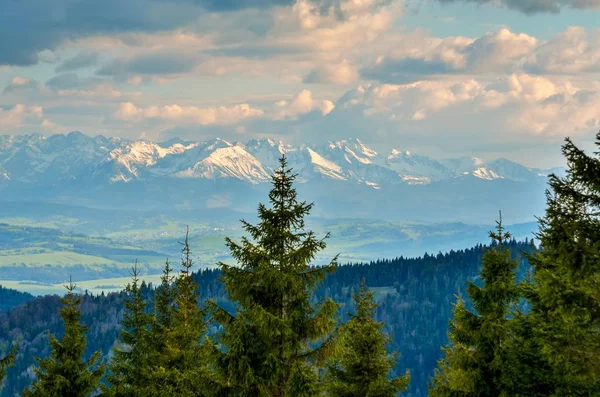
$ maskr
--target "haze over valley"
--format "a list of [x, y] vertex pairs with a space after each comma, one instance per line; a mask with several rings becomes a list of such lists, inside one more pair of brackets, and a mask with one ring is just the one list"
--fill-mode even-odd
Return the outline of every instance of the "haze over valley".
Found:
[[[320, 259], [337, 252], [344, 262], [366, 261], [376, 257], [414, 256], [484, 243], [486, 232], [499, 208], [515, 208], [504, 212], [517, 237], [531, 237], [536, 227], [533, 216], [543, 211], [543, 194], [548, 173], [562, 171], [533, 169], [505, 159], [487, 161], [474, 157], [436, 159], [396, 148], [380, 154], [358, 138], [317, 145], [293, 145], [267, 138], [232, 143], [218, 138], [207, 141], [172, 140], [168, 142], [87, 136], [79, 132], [45, 137], [38, 134], [0, 137], [0, 155], [1, 183], [0, 234], [6, 243], [0, 257], [0, 279], [14, 287], [34, 292], [46, 291], [51, 287], [39, 284], [59, 284], [75, 272], [80, 281], [110, 279], [126, 276], [133, 261], [138, 260], [147, 276], [159, 273], [165, 259], [177, 257], [183, 230], [189, 225], [199, 265], [212, 268], [219, 261], [229, 259], [224, 246], [224, 236], [240, 236], [239, 219], [254, 219], [254, 207], [266, 193], [272, 173], [280, 156], [285, 154], [298, 177], [299, 195], [316, 202], [314, 216], [307, 221], [319, 234], [331, 233], [329, 248]], [[109, 291], [118, 288], [123, 280], [95, 283]]]

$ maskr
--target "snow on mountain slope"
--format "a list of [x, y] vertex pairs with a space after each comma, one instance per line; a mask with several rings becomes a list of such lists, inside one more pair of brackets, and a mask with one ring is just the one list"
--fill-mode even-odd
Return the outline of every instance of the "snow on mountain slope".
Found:
[[315, 147], [314, 151], [331, 162], [341, 167], [340, 173], [344, 176], [345, 180], [351, 181], [355, 183], [364, 184], [378, 190], [383, 186], [392, 184], [403, 183], [403, 181], [396, 172], [381, 165], [382, 162], [377, 152], [370, 148], [358, 139], [349, 139], [335, 142], [331, 142], [325, 145]]
[[473, 177], [488, 181], [502, 179], [521, 182], [544, 178], [550, 171], [529, 168], [505, 159], [486, 162], [476, 157], [467, 157], [439, 160], [405, 151], [395, 150], [381, 155], [358, 139], [347, 139], [316, 146], [308, 145], [293, 146], [278, 140], [264, 138], [232, 143], [218, 138], [202, 142], [189, 142], [174, 140], [167, 143], [158, 143], [146, 140], [128, 140], [119, 138], [91, 137], [77, 131], [66, 135], [54, 135], [47, 137], [37, 134], [14, 136], [0, 136], [0, 178], [4, 185], [17, 182], [41, 185], [59, 185], [65, 181], [89, 181], [93, 183], [127, 183], [136, 180], [151, 181], [155, 178], [181, 177], [206, 179], [233, 178], [256, 184], [267, 182], [274, 169], [278, 167], [278, 160], [283, 153], [287, 156], [289, 165], [299, 174], [299, 182], [306, 183], [327, 178], [349, 184], [361, 184], [378, 190], [396, 184], [425, 185], [451, 179]]
[[524, 182], [540, 176], [545, 176], [548, 174], [541, 170], [526, 167], [522, 165], [503, 158], [502, 158], [486, 163], [486, 167], [493, 171], [495, 173], [511, 180]]
[[311, 163], [314, 165], [315, 169], [323, 175], [329, 177], [333, 179], [344, 180], [349, 179], [344, 174], [342, 167], [335, 163], [327, 159], [316, 152], [310, 148], [305, 148], [310, 158]]
[[352, 164], [357, 161], [363, 164], [370, 164], [372, 163], [371, 159], [377, 156], [377, 152], [367, 146], [361, 141], [358, 139], [348, 139], [327, 144], [329, 152], [336, 153], [340, 160], [343, 158], [347, 163]]
[[269, 173], [267, 173], [260, 162], [240, 146], [232, 145], [232, 146], [216, 149], [205, 158], [197, 163], [192, 167], [177, 173], [174, 176], [182, 178], [200, 178], [211, 179], [229, 177], [247, 181], [253, 184], [267, 181], [269, 178]]
[[453, 173], [446, 167], [436, 160], [428, 157], [414, 154], [409, 151], [401, 151], [394, 148], [384, 161], [384, 165], [388, 168], [394, 171], [405, 181], [410, 184], [426, 184], [433, 181], [437, 181], [451, 177]]
[[102, 161], [105, 155], [121, 143], [119, 138], [107, 138], [100, 136], [90, 137], [78, 132], [72, 132], [66, 135], [58, 134], [47, 138], [40, 134], [35, 134], [15, 136], [0, 136], [0, 163], [12, 181], [26, 183], [37, 183], [38, 181], [58, 183], [62, 181], [76, 179], [79, 175], [88, 171], [90, 167]]
[[127, 182], [135, 178], [139, 178], [141, 171], [156, 164], [159, 160], [164, 158], [169, 155], [175, 155], [180, 154], [197, 146], [197, 143], [186, 145], [180, 143], [176, 143], [166, 148], [149, 141], [135, 141], [118, 148], [110, 152], [106, 161], [114, 161], [115, 165], [115, 175], [109, 179], [113, 182]]
[[481, 166], [485, 162], [481, 158], [475, 157], [460, 157], [458, 158], [446, 159], [440, 160], [440, 163], [446, 167], [453, 172], [458, 174], [462, 174], [465, 172], [471, 172], [475, 170]]
[[114, 150], [109, 155], [111, 159], [115, 159], [120, 163], [124, 165], [135, 164], [146, 166], [150, 166], [156, 164], [157, 160], [162, 158], [170, 154], [178, 154], [197, 146], [197, 144], [192, 144], [185, 146], [178, 143], [166, 148], [164, 148], [155, 143], [147, 141], [136, 141], [125, 146]]
[[498, 174], [492, 170], [485, 167], [481, 167], [472, 172], [472, 175], [478, 178], [482, 179], [491, 180], [500, 179], [504, 179], [504, 177]]
[[289, 154], [296, 150], [292, 146], [284, 144], [282, 141], [268, 138], [261, 139], [253, 139], [245, 143], [236, 143], [241, 146], [261, 163], [265, 169], [272, 171], [278, 167], [279, 163], [279, 158], [284, 154]]

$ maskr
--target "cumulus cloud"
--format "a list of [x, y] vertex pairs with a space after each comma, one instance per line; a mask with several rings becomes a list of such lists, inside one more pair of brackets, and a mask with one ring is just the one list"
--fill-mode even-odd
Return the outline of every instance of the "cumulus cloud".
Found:
[[275, 119], [295, 119], [302, 115], [310, 113], [317, 112], [322, 115], [326, 115], [332, 111], [335, 105], [329, 100], [314, 100], [311, 90], [304, 89], [297, 94], [290, 102], [284, 100], [276, 103], [276, 107], [280, 109], [276, 113]]
[[460, 37], [450, 37], [442, 39], [422, 37], [415, 40], [412, 48], [391, 49], [386, 53], [379, 56], [375, 61], [361, 69], [361, 76], [366, 79], [390, 83], [400, 84], [429, 79], [433, 76], [466, 75], [509, 75], [515, 73], [525, 73], [542, 75], [596, 73], [600, 70], [600, 31], [590, 32], [580, 27], [570, 27], [547, 41], [542, 41], [530, 35], [512, 32], [506, 28], [494, 33], [489, 33], [475, 39]]
[[304, 81], [306, 83], [323, 83], [344, 84], [348, 84], [354, 82], [359, 79], [359, 74], [355, 66], [346, 60], [345, 60], [340, 63], [329, 65], [329, 64], [318, 67], [312, 70], [309, 74], [305, 76]]
[[596, 72], [600, 71], [600, 31], [588, 32], [583, 27], [569, 27], [565, 31], [558, 34], [550, 40], [539, 45], [535, 50], [528, 58], [525, 64], [525, 68], [530, 72], [537, 73], [569, 73]]
[[462, 2], [482, 4], [488, 4], [499, 5], [528, 14], [541, 13], [545, 12], [556, 13], [560, 12], [563, 8], [580, 9], [596, 9], [600, 8], [600, 0], [437, 0], [443, 3], [449, 3]]
[[36, 106], [29, 106], [22, 104], [15, 104], [12, 108], [5, 110], [0, 107], [0, 131], [5, 132], [11, 132], [25, 124], [32, 124], [39, 125], [40, 121], [44, 116], [42, 107]]
[[7, 94], [9, 93], [13, 93], [27, 91], [37, 91], [40, 87], [39, 83], [35, 80], [18, 76], [14, 76], [11, 80], [9, 84], [2, 91]]
[[446, 81], [428, 81], [398, 85], [387, 84], [364, 86], [348, 92], [336, 102], [335, 110], [330, 114], [326, 126], [320, 128], [320, 133], [340, 131], [344, 134], [361, 134], [361, 130], [377, 131], [383, 141], [390, 142], [403, 139], [421, 140], [423, 144], [440, 141], [456, 146], [469, 141], [468, 137], [488, 142], [506, 139], [522, 142], [538, 137], [545, 139], [561, 139], [566, 135], [588, 134], [600, 128], [600, 86], [576, 85], [567, 80], [559, 80], [524, 74], [514, 74], [491, 82], [472, 80], [450, 82]]
[[468, 73], [480, 74], [485, 73], [512, 72], [520, 66], [525, 58], [533, 52], [538, 42], [536, 38], [525, 34], [516, 34], [504, 28], [495, 33], [489, 33], [474, 40], [462, 37], [452, 37], [434, 40], [424, 40], [421, 47], [413, 48], [411, 52], [387, 57], [382, 56], [376, 60], [375, 64], [364, 68], [361, 72], [365, 78], [398, 83], [402, 83], [424, 79], [426, 75]]
[[130, 122], [138, 122], [150, 120], [159, 120], [178, 124], [215, 125], [228, 125], [235, 124], [245, 119], [264, 115], [261, 109], [252, 108], [249, 104], [241, 104], [229, 107], [225, 106], [211, 107], [181, 106], [176, 104], [163, 106], [138, 107], [134, 104], [130, 102], [121, 103], [119, 108], [113, 115], [115, 119]]

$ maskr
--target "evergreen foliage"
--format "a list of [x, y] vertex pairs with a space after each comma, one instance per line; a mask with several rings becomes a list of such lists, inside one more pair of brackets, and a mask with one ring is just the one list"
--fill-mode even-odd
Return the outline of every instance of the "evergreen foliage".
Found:
[[[415, 258], [384, 259], [366, 263], [340, 266], [319, 285], [314, 294], [313, 301], [329, 297], [342, 304], [340, 311], [340, 323], [349, 320], [348, 313], [354, 312], [352, 293], [364, 277], [379, 305], [375, 318], [383, 324], [383, 331], [391, 337], [390, 349], [402, 351], [394, 372], [403, 373], [410, 368], [411, 382], [405, 395], [414, 397], [427, 396], [427, 381], [441, 355], [440, 347], [447, 342], [448, 321], [452, 312], [452, 296], [463, 291], [466, 280], [475, 278], [480, 271], [481, 257], [488, 247], [479, 245], [475, 247], [435, 255], [429, 254]], [[61, 335], [64, 331], [63, 321], [57, 313], [61, 305], [57, 295], [35, 297], [32, 301], [0, 314], [0, 344], [4, 349], [18, 339], [19, 352], [12, 367], [8, 368], [4, 389], [0, 390], [0, 397], [11, 397], [17, 395], [32, 382], [28, 368], [34, 366], [33, 356], [46, 357], [52, 352], [47, 343], [47, 333]], [[81, 296], [82, 322], [89, 326], [85, 358], [89, 358], [95, 351], [101, 349], [103, 356], [107, 358], [120, 334], [125, 301], [131, 296], [123, 292]], [[200, 297], [214, 300], [232, 313], [236, 307], [227, 301], [223, 285], [220, 281], [223, 273], [218, 269], [202, 269], [192, 275], [199, 285]], [[158, 296], [165, 289], [146, 286], [142, 282], [139, 287], [143, 297], [150, 305], [149, 311], [156, 318]], [[515, 259], [520, 252], [532, 252], [536, 247], [530, 243], [511, 240], [504, 245]], [[519, 279], [528, 267], [526, 257], [520, 256]], [[161, 338], [152, 337], [150, 355], [159, 354], [157, 343]], [[211, 326], [208, 333], [212, 335], [218, 334], [219, 328]], [[152, 334], [157, 325], [153, 319], [151, 327]], [[520, 344], [515, 350], [522, 352]], [[526, 368], [523, 377], [529, 376]]]
[[157, 307], [157, 316], [160, 322], [156, 329], [161, 330], [164, 341], [164, 351], [155, 359], [159, 366], [155, 366], [152, 375], [152, 383], [155, 388], [151, 395], [204, 396], [209, 395], [210, 390], [206, 388], [209, 376], [206, 351], [203, 339], [206, 335], [207, 328], [204, 318], [204, 313], [199, 309], [198, 294], [198, 285], [192, 276], [191, 269], [193, 265], [190, 248], [188, 242], [189, 229], [183, 244], [181, 268], [180, 274], [176, 277], [174, 291], [167, 286], [169, 279], [169, 264], [166, 265], [163, 280], [164, 288], [159, 295], [161, 301]]
[[395, 366], [398, 353], [388, 354], [387, 347], [389, 343], [389, 337], [382, 330], [383, 324], [374, 319], [378, 304], [374, 300], [373, 293], [368, 290], [363, 279], [359, 292], [353, 294], [353, 299], [356, 309], [356, 314], [352, 315], [350, 320], [344, 325], [339, 337], [340, 351], [339, 356], [329, 364], [326, 377], [327, 393], [333, 397], [393, 397], [407, 388], [409, 381], [409, 374], [395, 377], [390, 376]]
[[171, 332], [173, 325], [175, 290], [173, 286], [175, 278], [172, 274], [173, 270], [168, 259], [163, 269], [160, 286], [154, 290], [154, 315], [151, 321], [149, 339], [150, 373], [164, 373], [166, 364], [163, 359], [166, 355], [167, 335]]
[[14, 363], [16, 352], [16, 351], [13, 347], [13, 349], [9, 354], [4, 357], [0, 359], [0, 389], [2, 388], [2, 384], [6, 375], [6, 369]]
[[510, 238], [510, 234], [505, 232], [500, 217], [496, 232], [490, 232], [490, 236], [497, 245], [493, 247], [484, 255], [480, 275], [482, 286], [469, 281], [467, 291], [475, 311], [470, 311], [460, 297], [455, 306], [449, 332], [450, 345], [442, 349], [445, 355], [439, 364], [431, 383], [430, 396], [511, 396], [507, 389], [508, 360], [505, 345], [510, 335], [510, 306], [518, 300], [518, 293], [515, 277], [518, 262], [510, 257], [510, 253], [503, 245]]
[[99, 350], [88, 360], [83, 360], [86, 342], [85, 334], [87, 327], [80, 324], [81, 313], [79, 308], [80, 298], [74, 293], [75, 285], [70, 282], [67, 286], [67, 295], [60, 300], [63, 306], [60, 310], [60, 315], [64, 322], [65, 332], [60, 341], [54, 335], [50, 335], [50, 344], [52, 349], [51, 356], [45, 359], [36, 359], [38, 366], [35, 370], [37, 377], [31, 388], [23, 390], [22, 396], [27, 397], [86, 397], [96, 391], [100, 380], [105, 370], [104, 364], [99, 364], [101, 354]]
[[0, 311], [7, 311], [23, 303], [33, 300], [34, 297], [31, 294], [10, 289], [4, 287], [0, 284]]
[[[531, 313], [525, 318], [524, 325], [529, 333], [530, 351], [538, 354], [531, 359], [518, 362], [522, 368], [536, 366], [538, 375], [532, 380], [549, 395], [587, 396], [600, 394], [600, 287], [600, 177], [600, 152], [590, 157], [567, 138], [562, 150], [569, 168], [565, 177], [550, 176], [550, 189], [547, 193], [547, 208], [545, 216], [540, 221], [540, 230], [538, 234], [541, 245], [541, 251], [530, 259], [533, 269], [532, 282], [527, 285], [525, 291], [531, 305]], [[600, 132], [596, 137], [596, 145], [600, 148]]]
[[336, 267], [336, 258], [325, 267], [311, 267], [310, 263], [317, 252], [325, 248], [325, 239], [317, 239], [313, 232], [304, 230], [304, 220], [314, 205], [298, 201], [293, 184], [296, 177], [288, 167], [285, 157], [281, 157], [279, 168], [272, 177], [272, 188], [269, 194], [270, 208], [261, 203], [258, 208], [259, 222], [256, 226], [242, 220], [243, 227], [251, 238], [244, 237], [239, 244], [228, 238], [226, 244], [239, 266], [220, 264], [223, 274], [222, 280], [228, 297], [235, 305], [235, 314], [212, 303], [213, 318], [223, 328], [213, 349], [214, 362], [222, 383], [224, 396], [313, 396], [319, 393], [321, 387], [317, 370], [332, 351], [338, 306], [331, 298], [324, 298], [315, 304], [311, 301], [317, 284]]
[[147, 303], [142, 295], [139, 282], [139, 270], [136, 262], [131, 273], [132, 281], [126, 287], [127, 298], [124, 304], [125, 308], [121, 324], [122, 328], [118, 345], [114, 348], [107, 378], [108, 384], [102, 387], [103, 395], [109, 396], [124, 397], [145, 396], [144, 391], [150, 381], [148, 372], [151, 362], [149, 353], [151, 349], [149, 334], [150, 317], [146, 310]]

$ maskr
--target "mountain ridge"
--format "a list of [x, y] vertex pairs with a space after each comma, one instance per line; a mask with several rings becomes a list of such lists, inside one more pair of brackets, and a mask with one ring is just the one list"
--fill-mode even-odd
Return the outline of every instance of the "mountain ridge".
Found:
[[5, 184], [14, 181], [45, 184], [92, 177], [99, 182], [112, 183], [128, 183], [134, 180], [151, 180], [159, 177], [212, 179], [219, 178], [234, 178], [252, 184], [268, 182], [269, 176], [277, 165], [277, 158], [285, 153], [290, 164], [300, 176], [300, 182], [309, 182], [315, 179], [335, 179], [354, 184], [362, 184], [375, 189], [394, 184], [421, 185], [458, 178], [473, 177], [485, 180], [505, 179], [522, 182], [547, 176], [551, 171], [527, 167], [503, 158], [485, 162], [478, 158], [455, 158], [439, 160], [426, 156], [396, 149], [381, 154], [372, 149], [359, 139], [352, 138], [319, 145], [290, 145], [280, 140], [265, 138], [231, 142], [218, 138], [206, 141], [181, 141], [156, 142], [149, 140], [132, 140], [121, 138], [109, 138], [99, 135], [92, 137], [76, 131], [64, 135], [57, 134], [46, 137], [41, 134], [0, 136], [0, 178]]
[[205, 210], [227, 209], [243, 213], [253, 213], [256, 204], [264, 198], [269, 187], [270, 175], [279, 165], [279, 157], [284, 154], [297, 176], [299, 195], [316, 202], [315, 215], [326, 218], [355, 217], [366, 219], [407, 220], [437, 222], [460, 221], [473, 224], [487, 223], [502, 208], [510, 222], [529, 222], [543, 213], [547, 175], [551, 170], [533, 169], [505, 159], [488, 161], [467, 157], [439, 160], [404, 150], [392, 149], [379, 153], [358, 139], [349, 139], [317, 145], [302, 144], [292, 145], [279, 140], [264, 138], [232, 142], [218, 138], [205, 141], [170, 140], [166, 143], [99, 136], [91, 137], [79, 132], [45, 137], [40, 134], [0, 136], [0, 202], [17, 201], [73, 204], [86, 207], [121, 210], [138, 209], [161, 213], [170, 209]]

